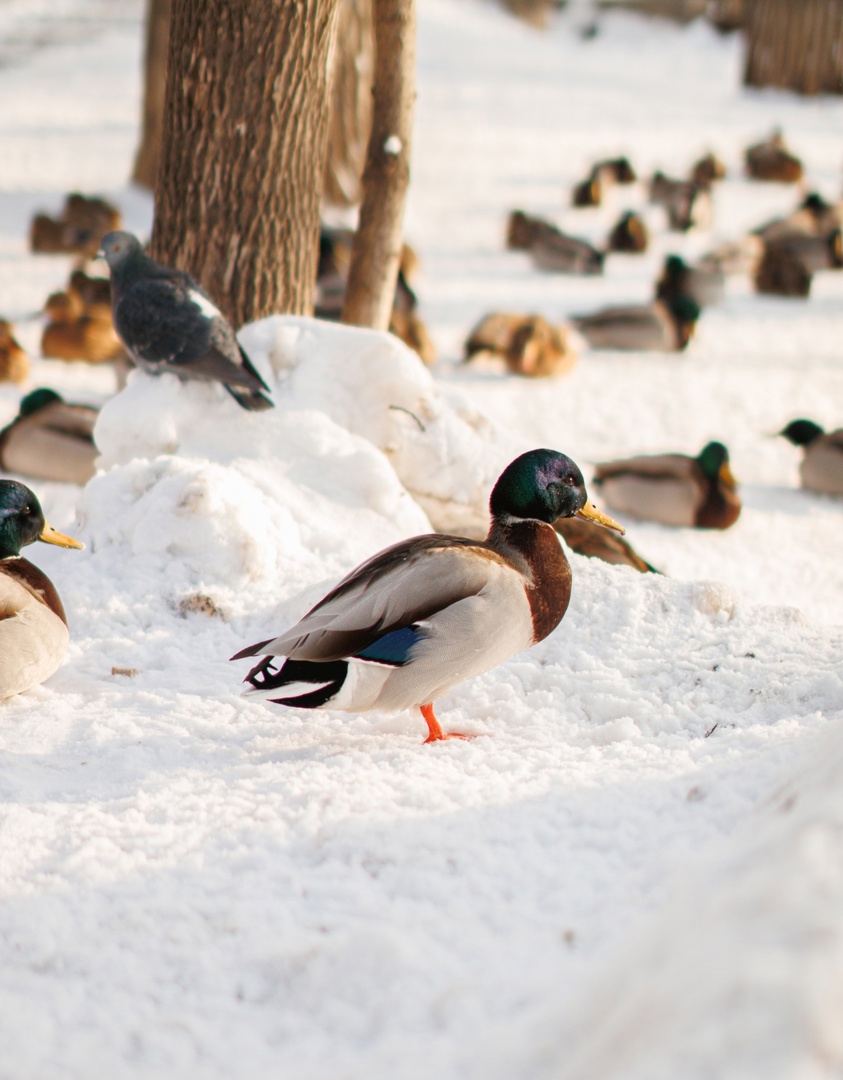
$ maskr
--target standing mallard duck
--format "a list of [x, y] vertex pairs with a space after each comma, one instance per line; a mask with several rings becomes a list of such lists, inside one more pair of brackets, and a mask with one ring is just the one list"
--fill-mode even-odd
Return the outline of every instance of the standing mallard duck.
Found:
[[13, 480], [0, 480], [0, 699], [15, 695], [41, 683], [55, 671], [66, 651], [69, 639], [66, 616], [58, 593], [49, 578], [39, 569], [20, 555], [21, 548], [38, 540], [64, 547], [81, 549], [84, 545], [52, 528], [46, 521], [38, 499], [28, 487]]
[[676, 526], [724, 529], [732, 525], [740, 514], [741, 506], [736, 483], [729, 467], [729, 456], [726, 448], [721, 442], [709, 442], [697, 457], [680, 454], [666, 454], [635, 457], [596, 465], [594, 480], [607, 504], [613, 508], [639, 518]]
[[800, 467], [801, 482], [803, 487], [821, 493], [835, 495], [843, 495], [843, 428], [826, 433], [821, 426], [813, 421], [805, 419], [791, 421], [779, 434], [795, 445], [800, 446], [804, 449], [804, 454]]
[[[539, 449], [523, 454], [503, 470], [490, 499], [491, 526], [485, 542], [439, 533], [410, 538], [384, 550], [349, 574], [297, 624], [277, 638], [263, 641], [242, 650], [233, 659], [264, 655], [246, 677], [252, 694], [276, 703], [299, 708], [330, 708], [348, 711], [420, 709], [429, 729], [427, 743], [460, 736], [444, 734], [435, 716], [432, 703], [458, 683], [483, 672], [545, 638], [563, 619], [571, 595], [571, 570], [552, 524], [560, 517], [581, 516], [622, 532], [621, 527], [589, 503], [580, 470], [571, 459], [553, 450]], [[287, 657], [278, 667], [274, 657]]]

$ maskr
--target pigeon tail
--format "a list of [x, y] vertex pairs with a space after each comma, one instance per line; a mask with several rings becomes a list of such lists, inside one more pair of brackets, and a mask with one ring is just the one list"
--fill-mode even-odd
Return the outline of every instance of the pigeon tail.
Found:
[[253, 390], [246, 390], [226, 384], [224, 384], [225, 388], [241, 407], [248, 411], [262, 411], [276, 407], [272, 401], [259, 391]]
[[238, 348], [242, 362], [243, 368], [258, 381], [264, 390], [269, 391], [270, 389], [268, 385], [254, 366], [246, 353], [241, 346], [237, 343]]

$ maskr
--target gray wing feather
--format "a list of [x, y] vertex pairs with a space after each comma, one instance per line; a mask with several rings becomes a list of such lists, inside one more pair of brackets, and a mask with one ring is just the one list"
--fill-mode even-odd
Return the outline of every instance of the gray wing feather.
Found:
[[657, 478], [671, 478], [679, 480], [691, 480], [699, 475], [697, 463], [692, 457], [679, 454], [666, 454], [664, 455], [645, 455], [598, 464], [595, 468], [594, 478], [597, 483], [607, 478], [632, 474]]
[[[422, 538], [387, 550], [356, 570], [297, 624], [280, 637], [262, 645], [259, 652], [308, 660], [328, 661], [353, 655], [390, 631], [425, 619], [463, 599], [478, 594], [488, 585], [495, 566], [504, 561], [489, 549], [460, 539], [458, 543], [448, 543], [449, 537]], [[425, 542], [434, 539], [440, 543]]]

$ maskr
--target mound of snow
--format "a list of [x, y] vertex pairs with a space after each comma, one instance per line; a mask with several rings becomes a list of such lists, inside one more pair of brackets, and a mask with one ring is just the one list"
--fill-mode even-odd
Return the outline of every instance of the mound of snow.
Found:
[[804, 760], [756, 812], [727, 839], [711, 846], [679, 875], [671, 900], [604, 963], [581, 1003], [560, 1017], [545, 1014], [537, 1029], [518, 1041], [535, 1055], [531, 1066], [507, 1064], [500, 1074], [571, 1080], [697, 1080], [754, 1076], [827, 1077], [843, 1071], [843, 839], [843, 728], [839, 723], [814, 741]]

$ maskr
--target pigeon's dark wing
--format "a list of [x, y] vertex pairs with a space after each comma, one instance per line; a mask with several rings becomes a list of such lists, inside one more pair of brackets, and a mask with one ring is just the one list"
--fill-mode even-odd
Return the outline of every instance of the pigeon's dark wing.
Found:
[[267, 387], [251, 363], [244, 363], [243, 355], [229, 326], [213, 306], [198, 290], [174, 275], [172, 279], [159, 277], [138, 279], [119, 298], [114, 307], [114, 322], [116, 331], [138, 363], [156, 371], [169, 370], [187, 377], [219, 381], [232, 386], [255, 390]]
[[211, 325], [196, 305], [187, 302], [187, 290], [163, 278], [136, 280], [129, 289], [123, 290], [113, 310], [115, 328], [129, 350], [138, 360], [155, 366], [183, 362], [192, 358], [185, 354], [187, 347], [196, 359], [211, 346]]

